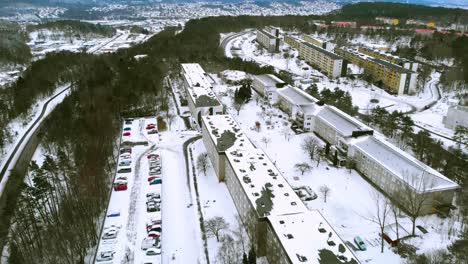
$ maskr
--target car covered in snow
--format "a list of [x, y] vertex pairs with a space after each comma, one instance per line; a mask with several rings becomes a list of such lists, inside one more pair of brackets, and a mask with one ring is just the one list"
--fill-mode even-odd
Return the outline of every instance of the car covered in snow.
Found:
[[152, 231], [148, 232], [148, 237], [152, 237], [155, 238], [153, 237], [159, 238], [161, 234], [160, 232], [155, 231]]
[[130, 154], [132, 153], [132, 149], [128, 147], [124, 147], [126, 148], [121, 148], [120, 150], [120, 154], [124, 154], [126, 153]]
[[158, 134], [158, 131], [155, 129], [151, 129], [153, 130], [150, 130], [146, 133], [151, 134]]
[[122, 167], [124, 168], [119, 168], [117, 172], [118, 173], [131, 173], [131, 168], [129, 167]]
[[103, 231], [102, 239], [104, 240], [115, 239], [117, 237], [119, 230], [119, 228], [114, 226], [110, 226], [112, 227], [109, 227], [104, 230]]
[[115, 252], [111, 251], [101, 251], [97, 256], [96, 261], [98, 262], [111, 261], [113, 260], [113, 256]]
[[147, 212], [156, 212], [160, 211], [160, 203], [153, 202], [149, 202], [148, 204], [147, 202]]
[[130, 166], [131, 164], [131, 160], [122, 160], [121, 163], [120, 161], [118, 166]]
[[159, 248], [153, 247], [148, 249], [147, 249], [146, 254], [147, 256], [151, 256], [160, 255], [161, 253], [161, 249]]
[[160, 247], [160, 243], [159, 238], [155, 237], [145, 237], [142, 242], [141, 244], [141, 248], [142, 250], [146, 250], [153, 247]]

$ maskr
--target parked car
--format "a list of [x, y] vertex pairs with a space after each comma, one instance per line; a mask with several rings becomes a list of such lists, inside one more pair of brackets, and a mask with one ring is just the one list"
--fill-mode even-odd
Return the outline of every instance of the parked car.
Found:
[[129, 179], [125, 176], [118, 176], [116, 179], [116, 181], [126, 181]]
[[127, 147], [125, 148], [121, 148], [120, 150], [120, 154], [122, 154], [126, 153], [131, 154], [132, 153], [132, 149]]
[[118, 169], [117, 173], [131, 173], [131, 168], [123, 167], [125, 168], [122, 168]]
[[147, 249], [146, 254], [146, 255], [150, 256], [159, 255], [161, 254], [161, 249], [159, 248], [154, 247]]
[[161, 175], [161, 171], [159, 170], [155, 171], [157, 172], [151, 172], [150, 170], [149, 175], [152, 176], [157, 176]]
[[148, 160], [149, 159], [157, 157], [159, 157], [159, 154], [153, 153], [149, 154], [147, 156]]
[[122, 160], [121, 163], [120, 161], [118, 166], [130, 166], [131, 164], [131, 160]]
[[149, 178], [148, 179], [147, 178], [148, 182], [154, 181], [153, 180], [159, 177], [155, 175], [151, 175], [147, 177]]
[[156, 178], [154, 179], [148, 183], [150, 184], [148, 185], [153, 185], [162, 184], [162, 179], [160, 178]]
[[158, 134], [158, 131], [155, 129], [153, 129], [147, 132], [149, 134]]
[[149, 237], [145, 237], [147, 238], [144, 238], [141, 244], [141, 248], [142, 250], [146, 250], [152, 247], [157, 247], [159, 243], [159, 238], [153, 237], [155, 238]]
[[161, 233], [154, 231], [152, 231], [148, 233], [148, 237], [155, 237], [159, 238], [161, 234]]
[[96, 259], [97, 262], [110, 261], [114, 260], [113, 259], [114, 252], [112, 251], [103, 251], [99, 253]]
[[146, 127], [147, 130], [154, 129], [156, 128], [156, 125], [154, 124], [148, 124]]
[[129, 153], [122, 153], [124, 154], [120, 154], [120, 158], [124, 160], [131, 160], [131, 154]]
[[151, 225], [147, 227], [147, 233], [152, 232], [152, 231], [161, 233], [162, 232], [162, 228], [160, 224], [154, 224], [156, 225]]
[[365, 244], [363, 240], [358, 236], [357, 235], [354, 239], [354, 241], [359, 249], [363, 251], [367, 251], [365, 250], [367, 249]]
[[125, 123], [126, 125], [130, 125], [134, 122], [130, 120], [126, 120]]
[[155, 168], [151, 168], [150, 167], [149, 172], [153, 172], [157, 173], [159, 171], [160, 172], [161, 171], [161, 167], [153, 167]]
[[119, 229], [117, 227], [113, 226], [114, 227], [110, 227], [104, 230], [103, 233], [102, 239], [104, 240], [115, 239], [117, 237]]
[[424, 234], [427, 234], [428, 233], [427, 229], [426, 229], [423, 227], [419, 225], [415, 226]]
[[120, 191], [127, 190], [127, 181], [120, 180], [116, 180], [118, 181], [114, 182], [114, 191]]
[[148, 228], [153, 225], [159, 224], [160, 225], [162, 224], [162, 220], [159, 218], [151, 218], [147, 221], [146, 226], [146, 228]]
[[126, 127], [122, 130], [125, 131], [131, 131], [131, 127]]
[[125, 132], [124, 131], [123, 136], [131, 136], [131, 132]]
[[155, 202], [150, 202], [148, 203], [147, 204], [147, 212], [156, 212], [160, 211], [160, 204]]

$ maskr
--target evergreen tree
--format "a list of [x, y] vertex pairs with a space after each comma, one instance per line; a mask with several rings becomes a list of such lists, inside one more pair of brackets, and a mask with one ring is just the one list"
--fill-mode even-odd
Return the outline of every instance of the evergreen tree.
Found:
[[256, 264], [256, 258], [257, 258], [255, 249], [253, 245], [252, 245], [249, 252], [248, 257], [248, 263], [251, 264]]

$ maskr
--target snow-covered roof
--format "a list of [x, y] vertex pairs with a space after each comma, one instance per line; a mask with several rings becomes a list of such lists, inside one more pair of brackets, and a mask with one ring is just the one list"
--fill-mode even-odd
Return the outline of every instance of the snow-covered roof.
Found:
[[252, 77], [256, 80], [257, 80], [265, 86], [266, 88], [273, 87], [276, 89], [276, 85], [278, 84], [282, 84], [286, 83], [274, 75], [272, 74], [264, 74], [262, 75], [255, 75]]
[[216, 147], [218, 152], [223, 152], [230, 148], [255, 148], [252, 144], [248, 138], [242, 131], [234, 119], [229, 115], [213, 115], [209, 116], [202, 116], [202, 122], [204, 127], [206, 127], [212, 141]]
[[269, 223], [280, 241], [283, 248], [287, 254], [291, 263], [307, 263], [311, 264], [328, 263], [344, 263], [337, 257], [346, 258], [346, 263], [359, 263], [359, 261], [325, 219], [316, 209], [305, 213], [282, 215], [273, 215], [268, 217]]
[[283, 98], [296, 105], [307, 105], [314, 104], [318, 102], [318, 99], [315, 98], [308, 94], [304, 91], [298, 88], [289, 85], [285, 87], [277, 90], [278, 94]]
[[374, 49], [366, 47], [361, 47], [361, 49], [367, 51], [377, 53], [388, 58], [391, 58], [400, 62], [400, 63], [411, 62], [412, 62], [411, 60], [394, 55], [383, 51], [382, 50]]
[[197, 107], [217, 106], [221, 104], [211, 88], [211, 83], [208, 78], [206, 73], [201, 66], [197, 63], [188, 63], [184, 64], [181, 64], [182, 70], [182, 74], [188, 85], [187, 90], [188, 94]]
[[383, 139], [378, 138], [374, 136], [370, 136], [362, 140], [357, 141], [353, 144], [362, 152], [367, 154], [368, 158], [372, 159], [383, 166], [400, 179], [414, 189], [419, 192], [438, 191], [442, 190], [459, 188], [459, 185], [454, 182], [412, 156]]
[[238, 148], [240, 149], [230, 148], [226, 153], [226, 157], [229, 163], [238, 179], [243, 190], [255, 210], [256, 210], [258, 217], [265, 217], [269, 215], [277, 215], [304, 212], [308, 210], [282, 175], [265, 153], [261, 149], [251, 148]]
[[373, 130], [356, 119], [350, 116], [337, 108], [333, 106], [326, 105], [318, 112], [317, 117], [328, 124], [333, 127], [344, 136], [352, 136], [353, 131], [368, 131]]
[[302, 45], [304, 45], [311, 48], [316, 50], [324, 54], [330, 58], [334, 60], [340, 60], [344, 59], [340, 56], [334, 53], [320, 47], [311, 43], [307, 42], [302, 42]]

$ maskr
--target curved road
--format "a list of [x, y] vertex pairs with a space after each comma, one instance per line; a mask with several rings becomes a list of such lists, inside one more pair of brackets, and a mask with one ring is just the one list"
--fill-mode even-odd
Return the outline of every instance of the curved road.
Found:
[[[16, 145], [0, 172], [0, 181], [2, 180], [6, 172], [10, 166], [10, 164], [26, 138], [30, 135], [33, 130], [33, 129], [37, 128], [37, 124], [39, 124], [42, 119], [43, 118], [46, 111], [49, 103], [54, 100], [54, 99], [68, 90], [71, 86], [72, 85], [68, 85], [67, 87], [46, 101], [43, 106], [40, 114], [32, 124], [25, 132], [21, 138]], [[0, 185], [0, 195], [2, 189]]]

